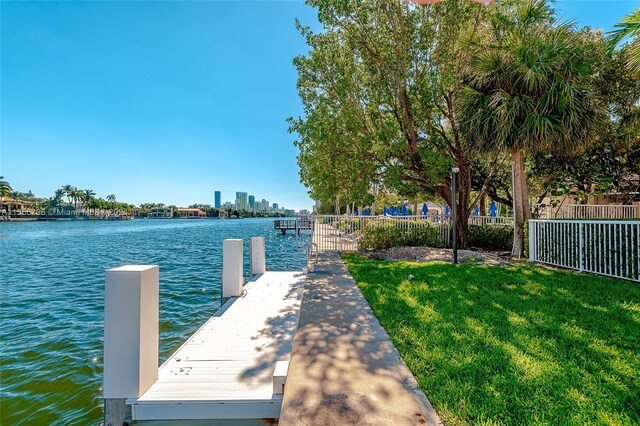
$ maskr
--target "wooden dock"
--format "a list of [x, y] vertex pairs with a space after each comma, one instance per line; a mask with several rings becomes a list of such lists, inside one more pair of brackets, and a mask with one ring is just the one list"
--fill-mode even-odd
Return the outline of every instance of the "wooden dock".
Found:
[[244, 286], [244, 296], [232, 298], [191, 337], [159, 368], [157, 381], [138, 398], [127, 399], [126, 403], [131, 406], [131, 413], [133, 421], [171, 420], [278, 419], [282, 403], [282, 389], [296, 331], [305, 276], [300, 272], [266, 272]]
[[301, 231], [306, 230], [313, 230], [314, 225], [314, 221], [307, 218], [302, 219], [286, 220], [274, 220], [274, 229], [282, 231], [282, 235], [285, 235], [287, 230], [293, 230], [299, 235]]

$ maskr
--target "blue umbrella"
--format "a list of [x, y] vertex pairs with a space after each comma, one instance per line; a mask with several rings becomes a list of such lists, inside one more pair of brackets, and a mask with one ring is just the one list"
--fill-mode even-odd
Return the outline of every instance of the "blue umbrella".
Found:
[[356, 216], [358, 215], [358, 210], [356, 207], [353, 212], [353, 215]]
[[480, 210], [478, 206], [476, 206], [474, 210], [474, 214], [475, 216], [479, 216], [480, 214]]
[[391, 214], [392, 216], [396, 216], [397, 212], [396, 208], [397, 207], [393, 206], [391, 208]]
[[446, 205], [445, 208], [445, 216], [449, 216], [449, 214], [450, 210], [448, 205]]
[[492, 217], [496, 217], [497, 215], [497, 207], [494, 201], [492, 201], [489, 208], [490, 212], [490, 216]]
[[422, 213], [425, 217], [427, 215], [428, 211], [428, 207], [426, 203], [424, 203], [422, 209]]
[[406, 204], [403, 204], [402, 209], [402, 213], [404, 216], [408, 216], [409, 214], [409, 212], [407, 208]]
[[365, 216], [369, 216], [370, 215], [370, 211], [367, 209], [366, 208], [363, 212], [364, 217]]

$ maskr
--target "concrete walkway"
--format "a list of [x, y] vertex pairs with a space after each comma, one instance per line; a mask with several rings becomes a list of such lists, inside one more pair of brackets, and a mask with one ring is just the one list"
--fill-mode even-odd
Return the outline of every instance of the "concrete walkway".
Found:
[[279, 422], [279, 426], [318, 425], [436, 425], [441, 423], [436, 413], [423, 393], [418, 389], [416, 381], [370, 308], [337, 252], [323, 252], [308, 274], [302, 303], [298, 329], [295, 339], [285, 389], [283, 404]]

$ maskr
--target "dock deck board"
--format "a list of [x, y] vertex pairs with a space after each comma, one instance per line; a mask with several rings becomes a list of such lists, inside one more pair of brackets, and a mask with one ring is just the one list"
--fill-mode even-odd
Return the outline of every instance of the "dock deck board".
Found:
[[244, 286], [245, 296], [230, 300], [221, 316], [213, 316], [194, 334], [160, 367], [157, 380], [140, 398], [127, 400], [132, 407], [133, 420], [204, 419], [261, 418], [278, 416], [282, 401], [282, 395], [274, 395], [272, 377], [277, 361], [287, 361], [290, 357], [298, 321], [305, 276], [300, 272], [267, 272]]

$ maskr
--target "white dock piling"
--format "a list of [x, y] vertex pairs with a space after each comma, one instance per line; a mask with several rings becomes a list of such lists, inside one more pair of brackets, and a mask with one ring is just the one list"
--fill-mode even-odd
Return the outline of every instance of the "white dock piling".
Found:
[[288, 371], [289, 361], [277, 361], [276, 364], [273, 375], [273, 395], [280, 395], [284, 394], [284, 389]]
[[258, 274], [262, 274], [266, 272], [265, 245], [265, 237], [252, 237], [250, 245], [250, 272], [251, 276]]
[[104, 351], [104, 374], [103, 395], [105, 399], [105, 425], [121, 425], [124, 420], [126, 407], [125, 398], [139, 398], [158, 378], [159, 297], [159, 267], [155, 265], [127, 265], [106, 271], [105, 288]]
[[244, 281], [243, 274], [243, 239], [225, 239], [223, 242], [223, 260], [222, 283], [222, 296], [223, 300], [232, 297], [238, 297], [242, 295]]

